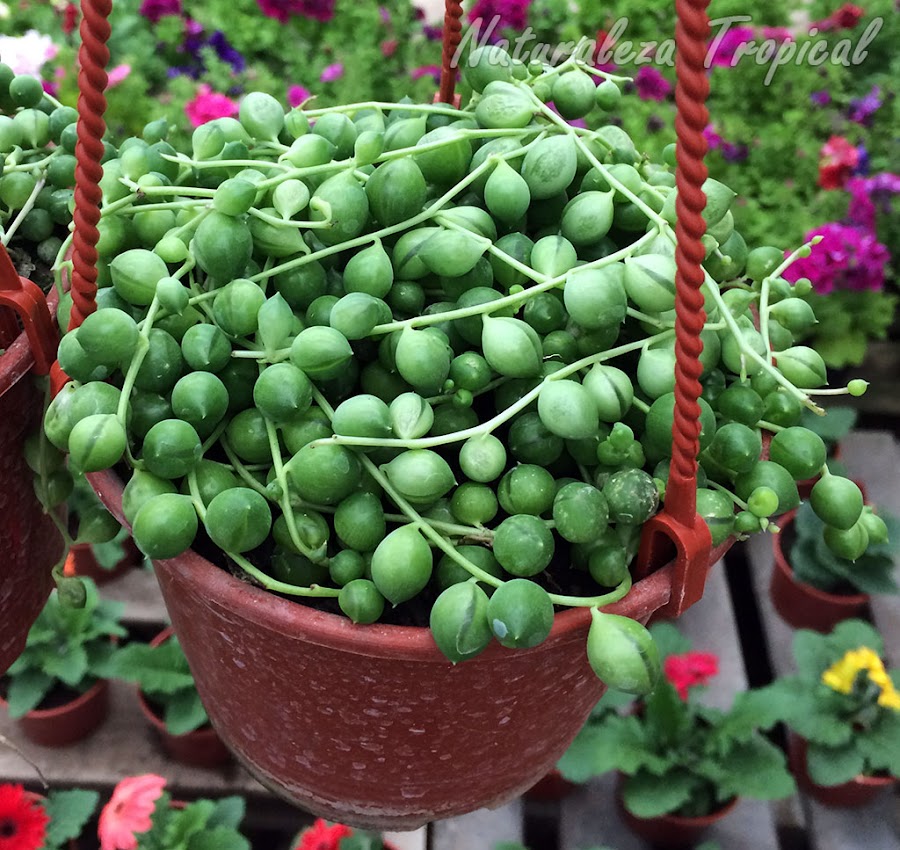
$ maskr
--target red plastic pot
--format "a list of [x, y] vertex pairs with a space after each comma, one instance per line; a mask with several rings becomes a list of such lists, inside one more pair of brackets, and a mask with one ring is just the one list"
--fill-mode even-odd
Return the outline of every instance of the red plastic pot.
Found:
[[[52, 323], [57, 303], [56, 295], [51, 293], [49, 313], [47, 302], [36, 285], [18, 276], [5, 250], [0, 246], [0, 356], [0, 676], [23, 650], [29, 629], [45, 603], [52, 587], [51, 568], [62, 555], [62, 539], [34, 495], [33, 476], [24, 459], [24, 444], [27, 437], [39, 429], [43, 405], [43, 391], [31, 373], [35, 370], [45, 375], [55, 351], [56, 337]], [[7, 306], [15, 307], [24, 321], [26, 330], [20, 332], [17, 320]]]
[[[154, 563], [164, 600], [214, 727], [245, 767], [274, 792], [325, 818], [363, 827], [386, 829], [416, 828], [435, 819], [462, 814], [484, 806], [497, 806], [523, 793], [555, 766], [604, 690], [588, 663], [584, 647], [591, 618], [588, 609], [570, 609], [558, 614], [550, 637], [535, 649], [512, 651], [495, 644], [475, 659], [451, 665], [435, 646], [428, 629], [379, 625], [365, 626], [276, 596], [236, 578], [190, 550], [178, 558]], [[671, 564], [636, 583], [626, 598], [606, 609], [644, 622], [669, 599], [672, 581]], [[122, 482], [109, 471], [88, 476], [101, 500], [121, 520]], [[710, 565], [728, 549], [725, 543], [712, 553]]]
[[642, 818], [634, 815], [625, 808], [621, 794], [621, 789], [624, 778], [620, 774], [616, 791], [616, 802], [620, 816], [631, 831], [653, 847], [662, 850], [686, 850], [695, 846], [703, 837], [710, 827], [731, 813], [737, 804], [739, 798], [734, 798], [716, 811], [707, 815], [695, 817], [686, 817], [670, 814], [649, 818]]
[[[104, 722], [109, 712], [109, 689], [107, 681], [101, 679], [77, 698], [63, 705], [47, 709], [34, 709], [15, 721], [18, 727], [27, 738], [37, 744], [47, 747], [65, 747], [85, 739]], [[6, 702], [0, 698], [0, 702], [5, 708]]]
[[771, 535], [774, 559], [774, 567], [771, 575], [769, 592], [774, 607], [783, 620], [793, 627], [810, 629], [823, 633], [829, 633], [836, 624], [844, 620], [864, 615], [870, 598], [866, 593], [838, 594], [823, 591], [796, 579], [784, 551], [783, 536], [792, 531], [795, 512], [790, 512], [781, 523], [781, 533]]
[[814, 783], [807, 770], [807, 740], [789, 731], [788, 740], [788, 764], [800, 788], [822, 804], [834, 808], [846, 808], [863, 806], [871, 802], [886, 789], [893, 787], [897, 781], [892, 776], [870, 776], [860, 775], [847, 782], [831, 786], [825, 786]]
[[[215, 729], [210, 724], [184, 734], [176, 735], [168, 731], [163, 720], [153, 709], [142, 691], [138, 689], [137, 694], [140, 707], [148, 723], [154, 730], [163, 748], [170, 758], [181, 763], [201, 768], [218, 768], [232, 761], [232, 755], [222, 741]], [[170, 626], [150, 641], [150, 646], [158, 646], [175, 634]]]

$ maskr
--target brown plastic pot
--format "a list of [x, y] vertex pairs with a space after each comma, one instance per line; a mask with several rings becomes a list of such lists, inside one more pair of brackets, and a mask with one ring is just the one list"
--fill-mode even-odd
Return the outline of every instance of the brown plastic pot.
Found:
[[837, 594], [824, 591], [796, 579], [786, 556], [782, 541], [784, 534], [792, 530], [795, 512], [790, 512], [780, 523], [781, 533], [771, 535], [773, 549], [774, 565], [770, 580], [769, 592], [773, 605], [782, 619], [794, 628], [805, 628], [828, 634], [836, 624], [844, 620], [864, 615], [871, 598], [865, 593]]
[[[574, 738], [605, 689], [587, 662], [585, 647], [591, 616], [586, 607], [559, 612], [548, 640], [531, 650], [508, 650], [495, 643], [477, 657], [453, 666], [439, 651], [427, 628], [353, 624], [350, 620], [275, 596], [236, 578], [190, 550], [179, 557], [154, 563], [164, 600], [214, 728], [245, 767], [269, 790], [320, 816], [355, 826], [380, 829], [414, 829], [434, 820], [502, 804], [524, 793], [553, 767]], [[670, 598], [673, 567], [669, 565], [636, 583], [625, 599], [605, 609], [644, 622]], [[87, 476], [100, 498], [121, 522], [122, 481], [108, 471]], [[715, 563], [729, 547], [731, 540], [714, 550], [708, 564]]]
[[[24, 331], [0, 355], [0, 676], [23, 650], [29, 629], [46, 602], [52, 587], [51, 569], [63, 554], [63, 541], [51, 519], [45, 513], [34, 495], [33, 474], [24, 461], [24, 445], [26, 438], [40, 427], [44, 391], [30, 373], [34, 363], [34, 355]], [[50, 298], [51, 313], [55, 317], [57, 299], [54, 292]]]
[[616, 803], [621, 818], [631, 831], [653, 847], [662, 850], [686, 850], [695, 846], [703, 837], [710, 827], [730, 814], [737, 804], [739, 798], [734, 798], [717, 811], [703, 816], [693, 817], [686, 817], [670, 814], [649, 818], [637, 817], [625, 808], [621, 792], [624, 777], [619, 775], [616, 791]]
[[[77, 698], [63, 705], [47, 709], [34, 709], [15, 721], [18, 727], [27, 738], [37, 744], [47, 747], [65, 747], [85, 739], [104, 722], [109, 712], [109, 689], [107, 681], [101, 679]], [[0, 698], [0, 702], [4, 707], [8, 704]]]
[[870, 776], [860, 775], [847, 782], [831, 786], [825, 786], [814, 783], [807, 770], [807, 740], [792, 732], [788, 733], [788, 763], [800, 789], [824, 805], [834, 808], [847, 808], [863, 806], [871, 802], [886, 789], [893, 787], [897, 780], [890, 776]]
[[[215, 729], [209, 724], [184, 734], [176, 735], [168, 731], [162, 718], [155, 712], [142, 691], [138, 688], [137, 693], [139, 705], [148, 723], [154, 730], [164, 750], [170, 758], [180, 763], [203, 768], [219, 768], [232, 761], [232, 755], [222, 741]], [[168, 627], [149, 642], [151, 646], [159, 646], [174, 634], [173, 628]]]
[[76, 544], [71, 547], [65, 565], [65, 574], [91, 578], [98, 586], [113, 581], [141, 564], [142, 556], [130, 536], [123, 543], [124, 555], [113, 567], [106, 569], [98, 563], [90, 544]]

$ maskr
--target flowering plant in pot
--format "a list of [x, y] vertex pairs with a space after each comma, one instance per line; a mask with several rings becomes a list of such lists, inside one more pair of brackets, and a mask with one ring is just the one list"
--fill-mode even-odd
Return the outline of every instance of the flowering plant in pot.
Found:
[[[633, 141], [617, 127], [576, 128], [546, 104], [550, 98], [572, 120], [619, 96], [618, 84], [573, 56], [557, 68], [518, 69], [502, 50], [482, 47], [463, 70], [475, 93], [467, 106], [367, 103], [290, 113], [266, 94], [247, 95], [236, 119], [218, 119], [195, 130], [191, 153], [157, 157], [145, 139], [128, 139], [103, 167], [104, 223], [112, 237], [100, 244], [98, 307], [62, 340], [59, 364], [73, 380], [61, 389], [44, 417], [47, 437], [81, 469], [155, 563], [169, 610], [214, 725], [257, 775], [322, 814], [346, 816], [337, 803], [355, 794], [351, 815], [366, 825], [384, 826], [370, 795], [393, 792], [392, 813], [408, 809], [409, 825], [435, 816], [396, 776], [450, 775], [446, 751], [456, 747], [450, 716], [471, 717], [482, 688], [495, 692], [491, 716], [516, 740], [541, 720], [518, 713], [538, 688], [558, 693], [560, 664], [567, 670], [564, 710], [572, 716], [542, 741], [533, 762], [512, 748], [496, 770], [516, 770], [507, 780], [452, 764], [470, 807], [524, 790], [552, 766], [601, 693], [598, 681], [636, 693], [651, 689], [660, 665], [642, 622], [667, 599], [648, 600], [656, 574], [632, 586], [640, 535], [669, 492], [675, 395], [674, 176], [668, 164], [643, 162]], [[796, 482], [825, 461], [798, 419], [826, 377], [816, 352], [793, 344], [792, 330], [813, 318], [780, 273], [793, 261], [770, 247], [748, 251], [729, 218], [730, 190], [712, 181], [705, 185], [710, 236], [708, 265], [701, 445], [703, 450], [696, 530], [704, 556], [798, 504]], [[361, 681], [369, 718], [409, 711], [444, 743], [397, 741], [404, 767], [379, 784], [374, 771], [385, 755], [348, 759], [336, 751], [298, 757], [287, 781], [281, 753], [312, 746], [296, 729], [318, 714], [337, 717], [344, 738]], [[271, 727], [251, 704], [263, 666], [273, 675]], [[760, 427], [774, 428], [781, 459], [760, 460]], [[521, 700], [498, 687], [498, 663], [523, 690]], [[344, 671], [321, 688], [310, 687], [316, 669]], [[373, 674], [373, 656], [403, 661], [392, 671]], [[285, 724], [275, 705], [296, 705], [299, 724]], [[436, 683], [425, 687], [413, 661], [427, 662]], [[249, 620], [225, 625], [241, 598]], [[119, 238], [140, 215], [137, 241]], [[754, 326], [750, 306], [758, 302], [761, 331]], [[456, 812], [444, 788], [441, 812]]]
[[608, 712], [586, 725], [559, 764], [563, 775], [582, 782], [615, 769], [620, 772], [619, 799], [626, 821], [633, 830], [662, 846], [681, 847], [696, 839], [714, 819], [729, 812], [737, 798], [778, 799], [791, 795], [795, 787], [782, 752], [761, 733], [776, 722], [761, 720], [755, 707], [759, 698], [752, 690], [737, 694], [729, 711], [702, 705], [697, 696], [719, 669], [717, 656], [707, 652], [679, 651], [665, 658], [664, 677], [651, 694], [638, 700], [627, 713]]
[[125, 604], [99, 598], [93, 581], [82, 579], [86, 594], [84, 606], [76, 607], [64, 603], [55, 590], [29, 631], [25, 649], [12, 665], [3, 679], [5, 703], [10, 716], [17, 720], [23, 732], [34, 741], [49, 746], [63, 746], [85, 737], [104, 719], [108, 710], [107, 680], [116, 650], [115, 640], [127, 633], [119, 621]]
[[166, 628], [149, 643], [131, 642], [116, 653], [111, 669], [112, 677], [136, 683], [139, 689], [138, 696], [142, 709], [152, 726], [159, 732], [164, 748], [174, 758], [194, 765], [212, 767], [226, 763], [231, 756], [210, 725], [208, 716], [198, 693], [186, 658], [171, 628]]
[[385, 840], [377, 833], [355, 830], [342, 823], [329, 823], [322, 819], [317, 819], [312, 825], [301, 832], [291, 846], [291, 850], [394, 850], [394, 846]]
[[827, 526], [817, 517], [813, 503], [804, 502], [795, 514], [782, 524], [780, 534], [773, 536], [773, 549], [775, 561], [770, 584], [770, 594], [776, 609], [783, 619], [797, 628], [812, 628], [824, 632], [830, 631], [838, 621], [863, 614], [871, 594], [897, 593], [898, 586], [894, 576], [895, 560], [900, 549], [900, 523], [891, 515], [878, 515], [869, 504], [864, 507], [861, 522], [866, 535], [867, 550], [855, 558], [847, 557], [855, 553], [843, 549], [840, 539], [836, 542]]
[[250, 842], [239, 832], [245, 811], [245, 801], [237, 795], [214, 800], [203, 798], [186, 803], [174, 800], [166, 789], [167, 779], [156, 775], [148, 774], [123, 778], [116, 786], [110, 799], [101, 810], [98, 826], [99, 850], [152, 850], [162, 847], [166, 850], [200, 850], [211, 847], [221, 850], [250, 850]]
[[859, 805], [869, 801], [881, 789], [892, 784], [900, 774], [900, 753], [897, 746], [900, 736], [900, 670], [886, 670], [882, 660], [883, 642], [875, 627], [863, 620], [851, 619], [837, 624], [831, 633], [825, 634], [810, 630], [798, 630], [794, 636], [793, 653], [798, 672], [781, 678], [759, 691], [759, 709], [768, 718], [784, 722], [791, 732], [790, 747], [791, 767], [803, 789], [828, 805]]
[[73, 841], [81, 835], [84, 827], [96, 809], [99, 798], [98, 792], [84, 789], [52, 790], [43, 796], [27, 791], [20, 785], [0, 784], [0, 835], [7, 846], [15, 850], [69, 850], [74, 846]]

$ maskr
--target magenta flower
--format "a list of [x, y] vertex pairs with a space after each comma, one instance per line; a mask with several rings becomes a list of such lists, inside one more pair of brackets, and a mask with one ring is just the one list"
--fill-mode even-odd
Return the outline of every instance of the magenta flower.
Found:
[[816, 236], [823, 236], [822, 241], [812, 247], [810, 256], [796, 261], [784, 273], [785, 279], [793, 282], [802, 277], [808, 277], [817, 293], [828, 294], [836, 289], [854, 291], [879, 290], [884, 286], [885, 268], [890, 259], [890, 254], [886, 246], [878, 242], [874, 234], [863, 229], [838, 222], [830, 222], [805, 234], [805, 242]]
[[831, 102], [831, 97], [829, 92], [825, 90], [814, 92], [809, 96], [812, 103], [818, 106], [828, 106]]
[[672, 86], [661, 73], [651, 66], [647, 65], [641, 67], [633, 79], [639, 97], [644, 100], [664, 101], [672, 91]]
[[413, 80], [417, 80], [427, 76], [431, 76], [437, 84], [440, 80], [442, 70], [440, 65], [424, 65], [411, 70], [410, 75]]
[[231, 117], [237, 114], [239, 110], [239, 104], [222, 94], [212, 92], [210, 86], [203, 83], [198, 89], [197, 96], [185, 105], [185, 112], [192, 126], [197, 127], [212, 120], [223, 117]]
[[708, 150], [720, 150], [723, 156], [727, 161], [736, 162], [742, 161], [747, 158], [749, 152], [746, 144], [729, 142], [716, 132], [713, 125], [709, 125], [703, 130], [703, 135], [707, 142]]
[[335, 81], [341, 78], [344, 72], [344, 67], [342, 63], [333, 63], [324, 68], [320, 76], [320, 82], [327, 83]]
[[494, 34], [504, 29], [524, 30], [528, 25], [528, 8], [531, 0], [477, 0], [469, 12], [468, 18], [472, 22], [480, 19], [484, 28], [493, 28]]
[[291, 107], [298, 107], [312, 96], [310, 90], [303, 86], [295, 84], [288, 87], [287, 98], [288, 102]]
[[128, 64], [120, 64], [110, 70], [108, 74], [107, 88], [111, 88], [123, 82], [130, 74], [132, 70], [131, 66]]
[[781, 43], [793, 40], [793, 35], [790, 30], [784, 27], [763, 27], [761, 32], [763, 38], [767, 40], [771, 39], [778, 43]]
[[169, 15], [180, 15], [182, 11], [181, 0], [142, 0], [141, 4], [139, 8], [139, 13], [155, 24], [163, 17]]
[[710, 46], [712, 53], [707, 59], [707, 64], [729, 67], [733, 67], [735, 63], [735, 57], [738, 47], [754, 39], [754, 31], [748, 27], [738, 27], [736, 28], [729, 28], [721, 38], [716, 34]]
[[293, 4], [295, 13], [301, 16], [313, 19], [322, 22], [330, 21], [334, 17], [334, 13], [335, 0], [296, 0]]
[[847, 182], [846, 187], [851, 196], [847, 217], [850, 224], [865, 229], [874, 234], [877, 211], [888, 216], [892, 211], [894, 195], [900, 193], [900, 175], [889, 173], [881, 173], [870, 178], [854, 177]]

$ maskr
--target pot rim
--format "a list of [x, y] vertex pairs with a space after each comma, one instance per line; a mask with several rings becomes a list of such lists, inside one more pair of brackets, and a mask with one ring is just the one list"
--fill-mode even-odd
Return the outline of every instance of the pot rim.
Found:
[[[74, 699], [59, 706], [47, 709], [33, 709], [21, 717], [17, 721], [23, 720], [27, 718], [36, 720], [49, 721], [79, 708], [95, 699], [101, 693], [109, 687], [109, 680], [100, 678], [87, 690]], [[0, 698], [0, 703], [4, 706], [9, 705], [5, 699]]]
[[772, 540], [775, 568], [779, 570], [787, 580], [799, 587], [807, 594], [820, 602], [830, 604], [843, 604], [849, 607], [863, 605], [869, 602], [871, 598], [870, 594], [861, 593], [841, 594], [824, 591], [808, 583], [796, 578], [793, 568], [787, 558], [782, 543], [782, 534], [795, 522], [796, 510], [787, 513], [780, 525], [781, 532], [772, 535]]
[[806, 781], [816, 788], [820, 788], [826, 791], [849, 785], [858, 785], [868, 787], [887, 787], [897, 782], [899, 778], [891, 775], [883, 776], [874, 776], [866, 774], [859, 774], [851, 779], [834, 785], [823, 785], [816, 783], [808, 773], [807, 760], [807, 754], [808, 740], [789, 727], [788, 734], [790, 739], [789, 744], [795, 751], [804, 771]]
[[736, 795], [712, 812], [705, 815], [691, 816], [683, 816], [673, 813], [666, 813], [659, 815], [647, 817], [636, 815], [626, 808], [622, 794], [622, 787], [628, 775], [617, 770], [617, 778], [615, 795], [618, 806], [628, 817], [638, 821], [665, 822], [677, 826], [694, 827], [711, 825], [729, 814], [737, 805], [741, 798]]
[[[0, 356], [0, 397], [4, 394], [22, 379], [34, 367], [34, 359], [27, 334], [22, 330], [15, 339]], [[55, 284], [45, 296], [51, 317], [51, 321], [56, 324], [59, 298]]]
[[[355, 624], [345, 617], [317, 610], [300, 602], [294, 602], [237, 578], [191, 550], [175, 558], [153, 562], [165, 571], [180, 572], [193, 585], [202, 604], [226, 610], [240, 610], [246, 620], [287, 635], [300, 635], [308, 642], [346, 652], [446, 665], [450, 663], [437, 647], [428, 628], [379, 624], [365, 625]], [[601, 609], [606, 613], [623, 615], [645, 622], [670, 599], [674, 561], [635, 583], [623, 599]], [[582, 641], [591, 622], [590, 607], [566, 609], [555, 614], [553, 627], [546, 641], [534, 648], [510, 650], [495, 642], [479, 655], [479, 659], [496, 658], [507, 652], [521, 654], [546, 652], [549, 646], [570, 641]], [[113, 471], [105, 470], [86, 476], [102, 501], [124, 526], [129, 527], [122, 513], [121, 499], [124, 484]], [[711, 551], [708, 569], [721, 558], [734, 541], [732, 537]]]

